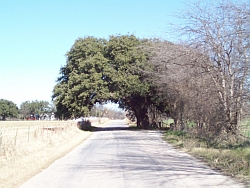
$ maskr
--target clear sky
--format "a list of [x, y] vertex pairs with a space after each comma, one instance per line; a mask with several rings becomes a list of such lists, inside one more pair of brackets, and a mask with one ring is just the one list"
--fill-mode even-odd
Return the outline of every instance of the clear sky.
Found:
[[148, 38], [157, 37], [166, 38], [166, 31], [169, 21], [173, 21], [171, 15], [184, 5], [182, 0], [0, 0], [0, 98], [12, 101], [19, 106], [22, 102], [30, 100], [40, 100], [51, 101], [52, 92], [56, 79], [59, 75], [59, 71], [60, 67], [66, 64], [65, 53], [69, 51], [75, 40], [80, 37], [90, 36], [106, 38], [110, 35], [123, 34], [133, 34], [140, 38]]

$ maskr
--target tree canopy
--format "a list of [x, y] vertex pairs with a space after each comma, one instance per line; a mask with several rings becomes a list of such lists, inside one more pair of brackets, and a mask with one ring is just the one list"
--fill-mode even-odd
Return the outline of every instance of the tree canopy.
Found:
[[16, 104], [11, 101], [4, 99], [0, 99], [0, 115], [2, 118], [2, 120], [6, 120], [6, 118], [11, 117], [9, 118], [17, 117], [18, 115], [18, 108]]
[[58, 111], [58, 115], [65, 118], [83, 116], [88, 114], [90, 110], [96, 102], [102, 103], [108, 101], [112, 101], [120, 104], [121, 107], [127, 110], [130, 110], [137, 119], [137, 126], [146, 127], [150, 126], [147, 114], [147, 109], [152, 102], [151, 98], [153, 94], [153, 90], [149, 80], [146, 79], [145, 71], [150, 68], [150, 67], [147, 61], [148, 55], [141, 47], [150, 41], [137, 38], [133, 35], [119, 35], [117, 36], [110, 36], [108, 40], [91, 37], [79, 38], [75, 43], [67, 54], [67, 64], [61, 68], [60, 72], [62, 76], [58, 78], [58, 82], [54, 89], [53, 95]]
[[142, 128], [157, 127], [159, 120], [163, 115], [174, 119], [174, 129], [183, 130], [195, 125], [200, 135], [210, 137], [224, 132], [235, 136], [240, 128], [240, 122], [246, 111], [246, 107], [249, 102], [249, 59], [250, 55], [249, 40], [250, 36], [249, 27], [249, 5], [222, 1], [213, 5], [199, 4], [199, 3], [191, 5], [192, 12], [184, 10], [180, 16], [182, 21], [178, 31], [184, 35], [185, 41], [174, 43], [159, 39], [141, 39], [131, 35], [125, 35], [111, 36], [107, 39], [100, 39], [93, 37], [78, 38], [67, 54], [67, 62], [60, 70], [61, 75], [58, 79], [53, 91], [53, 99], [56, 105], [58, 116], [66, 118], [86, 116], [96, 102], [102, 103], [108, 101], [116, 102], [128, 112], [129, 117], [137, 119], [137, 126]]
[[160, 95], [164, 96], [170, 108], [171, 116], [175, 121], [175, 129], [182, 130], [187, 130], [191, 125], [196, 127], [197, 134], [202, 137], [206, 137], [220, 139], [219, 135], [223, 135], [224, 139], [233, 138], [240, 133], [241, 122], [245, 115], [249, 114], [247, 108], [249, 104], [249, 75], [250, 39], [249, 41], [250, 32], [249, 28], [250, 10], [249, 4], [235, 4], [229, 1], [222, 1], [214, 4], [198, 3], [191, 4], [189, 9], [181, 14], [182, 24], [179, 28], [178, 32], [185, 36], [185, 41], [179, 44], [173, 44], [163, 40], [154, 40], [154, 46], [148, 49], [154, 53], [150, 60], [157, 71], [153, 71], [153, 79], [157, 86]]
[[45, 114], [50, 113], [56, 110], [54, 108], [53, 110], [53, 105], [52, 105], [47, 101], [40, 101], [37, 100], [33, 101], [27, 101], [23, 102], [20, 106], [20, 113], [23, 118], [28, 118], [32, 115], [38, 114], [36, 115], [41, 116]]

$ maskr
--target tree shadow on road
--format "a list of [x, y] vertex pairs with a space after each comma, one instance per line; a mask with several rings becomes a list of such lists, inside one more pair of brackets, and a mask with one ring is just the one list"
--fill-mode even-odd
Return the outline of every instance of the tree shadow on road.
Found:
[[[180, 152], [163, 141], [153, 133], [150, 131], [145, 134], [139, 131], [136, 135], [132, 134], [115, 134], [115, 138], [116, 142], [114, 142], [108, 137], [102, 137], [98, 138], [103, 145], [105, 149], [97, 152], [103, 157], [98, 158], [95, 163], [91, 162], [91, 159], [87, 159], [86, 163], [81, 167], [88, 171], [92, 171], [98, 169], [96, 172], [96, 176], [101, 177], [105, 171], [105, 173], [112, 177], [113, 180], [122, 181], [124, 177], [131, 180], [135, 179], [140, 183], [144, 183], [150, 187], [172, 187], [177, 185], [181, 185], [184, 187], [226, 187], [231, 186], [232, 182], [227, 176], [221, 176], [221, 172], [212, 170], [211, 168], [183, 152]], [[107, 128], [99, 129], [100, 131], [129, 130], [122, 127], [112, 127], [115, 129]], [[116, 147], [117, 153], [114, 154], [107, 152], [112, 150], [113, 146], [117, 144], [121, 147]], [[148, 140], [145, 142], [142, 140]]]
[[81, 130], [94, 132], [105, 131], [124, 131], [122, 130], [136, 131], [140, 130], [140, 129], [132, 127], [103, 127], [93, 126], [89, 125], [91, 126], [85, 126], [81, 128]]
[[140, 129], [133, 127], [92, 127], [95, 129], [92, 131], [115, 131], [130, 130], [135, 130], [133, 131], [137, 130], [141, 130]]
[[85, 131], [89, 131], [93, 132], [100, 131], [114, 131], [131, 130], [143, 130], [141, 129], [140, 129], [135, 126], [127, 126], [127, 124], [125, 123], [117, 126], [117, 124], [112, 124], [108, 126], [103, 127], [102, 125], [100, 126], [93, 126], [91, 122], [88, 120], [80, 122], [77, 123], [79, 129]]

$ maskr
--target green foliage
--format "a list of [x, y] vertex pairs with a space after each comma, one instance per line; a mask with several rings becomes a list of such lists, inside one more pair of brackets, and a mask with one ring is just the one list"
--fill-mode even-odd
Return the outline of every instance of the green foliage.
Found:
[[146, 78], [145, 71], [151, 69], [147, 61], [148, 55], [141, 47], [149, 41], [139, 39], [132, 35], [121, 35], [117, 36], [110, 36], [109, 40], [99, 39], [92, 37], [79, 38], [75, 43], [67, 54], [67, 64], [61, 68], [60, 72], [62, 76], [58, 78], [58, 81], [53, 91], [53, 99], [57, 107], [58, 115], [62, 118], [78, 117], [88, 115], [91, 109], [97, 101], [101, 104], [108, 101], [118, 102], [122, 108], [133, 112], [137, 119], [141, 119], [140, 124], [148, 125], [146, 113], [148, 107], [152, 102], [152, 96], [156, 93], [152, 89], [151, 83]]
[[241, 130], [242, 134], [249, 138], [250, 140], [250, 119], [248, 118], [244, 119], [241, 123], [242, 129]]
[[23, 118], [27, 118], [32, 114], [36, 114], [41, 115], [46, 113], [50, 113], [54, 111], [53, 107], [54, 106], [48, 103], [50, 102], [44, 101], [40, 101], [36, 100], [34, 101], [27, 101], [23, 102], [20, 106], [20, 112]]
[[2, 118], [2, 120], [6, 120], [7, 117], [17, 117], [18, 115], [18, 107], [11, 101], [3, 99], [0, 99], [0, 115]]
[[[107, 101], [116, 102], [123, 109], [127, 110], [130, 118], [136, 118], [138, 127], [145, 128], [156, 127], [158, 122], [153, 118], [150, 119], [148, 113], [150, 110], [155, 113], [166, 111], [166, 102], [157, 96], [156, 88], [148, 75], [152, 70], [152, 66], [149, 62], [150, 54], [144, 47], [153, 43], [149, 40], [136, 38], [134, 35], [119, 35], [117, 36], [110, 36], [108, 40], [91, 37], [79, 38], [74, 44], [67, 54], [67, 64], [60, 69], [61, 77], [59, 77], [53, 91], [53, 96], [57, 109], [57, 115], [63, 119], [66, 118], [85, 116], [89, 114], [95, 103], [103, 104]], [[153, 120], [156, 122], [149, 122]]]
[[89, 111], [93, 106], [97, 102], [101, 102], [109, 98], [109, 91], [107, 87], [108, 82], [106, 81], [111, 73], [107, 63], [108, 61], [104, 56], [104, 48], [105, 40], [101, 39], [97, 39], [92, 37], [85, 37], [87, 38], [77, 40], [71, 49], [67, 54], [67, 64], [61, 68], [61, 72], [62, 76], [58, 80], [58, 84], [54, 87], [53, 96], [55, 103], [57, 107], [59, 116], [64, 116], [64, 118], [74, 117], [87, 115]]
[[164, 120], [163, 119], [163, 123], [162, 121], [164, 127], [170, 127], [170, 124], [174, 123], [174, 119], [169, 118]]

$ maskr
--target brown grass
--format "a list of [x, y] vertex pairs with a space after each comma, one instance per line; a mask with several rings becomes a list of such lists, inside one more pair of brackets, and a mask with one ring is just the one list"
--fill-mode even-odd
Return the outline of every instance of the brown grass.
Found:
[[[66, 154], [93, 133], [79, 130], [75, 122], [71, 121], [26, 121], [24, 122], [0, 122], [0, 188], [9, 188], [18, 186], [45, 168], [49, 166], [52, 162]], [[96, 125], [99, 122], [95, 122]]]
[[223, 174], [231, 176], [238, 180], [248, 184], [250, 183], [250, 146], [246, 145], [234, 145], [229, 147], [215, 146], [209, 146], [203, 140], [192, 138], [185, 134], [182, 135], [180, 131], [168, 131], [165, 135], [165, 139], [170, 143], [176, 147], [197, 157], [208, 164], [213, 168], [222, 171]]

